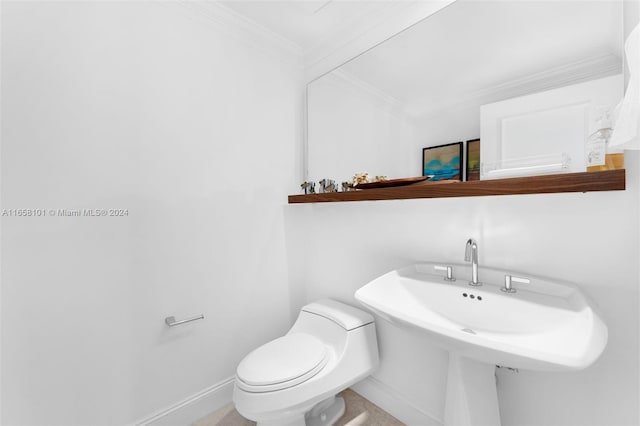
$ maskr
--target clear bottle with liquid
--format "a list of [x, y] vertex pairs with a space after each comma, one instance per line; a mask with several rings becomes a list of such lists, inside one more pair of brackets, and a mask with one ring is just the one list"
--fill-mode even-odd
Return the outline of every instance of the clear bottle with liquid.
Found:
[[609, 145], [609, 141], [613, 130], [611, 126], [610, 113], [608, 109], [602, 109], [596, 125], [597, 130], [587, 138], [586, 149], [586, 155], [587, 171], [591, 172], [597, 171], [624, 169], [624, 151], [620, 149], [612, 149]]

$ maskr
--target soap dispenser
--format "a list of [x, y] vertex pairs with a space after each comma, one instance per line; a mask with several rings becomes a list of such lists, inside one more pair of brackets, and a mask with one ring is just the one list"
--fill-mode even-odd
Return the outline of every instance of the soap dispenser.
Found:
[[586, 145], [586, 157], [587, 171], [591, 172], [596, 171], [624, 169], [624, 151], [619, 149], [612, 149], [609, 145], [609, 140], [613, 131], [611, 125], [610, 110], [607, 108], [601, 108], [597, 110], [596, 118], [596, 131], [588, 137]]

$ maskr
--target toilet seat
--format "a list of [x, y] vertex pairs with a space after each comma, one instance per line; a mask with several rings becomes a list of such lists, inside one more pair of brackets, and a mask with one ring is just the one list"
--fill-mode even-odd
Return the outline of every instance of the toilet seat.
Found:
[[314, 336], [304, 333], [291, 333], [272, 341], [258, 348], [245, 357], [239, 365], [237, 369], [238, 386], [242, 389], [249, 392], [270, 392], [295, 386], [308, 380], [320, 372], [328, 362], [329, 352], [325, 344]]

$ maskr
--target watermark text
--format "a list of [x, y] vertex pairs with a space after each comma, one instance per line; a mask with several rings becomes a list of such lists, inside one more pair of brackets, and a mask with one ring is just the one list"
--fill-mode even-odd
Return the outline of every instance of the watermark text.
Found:
[[77, 209], [59, 208], [19, 208], [17, 209], [4, 209], [0, 210], [0, 217], [125, 217], [129, 216], [129, 209], [123, 208], [81, 208]]

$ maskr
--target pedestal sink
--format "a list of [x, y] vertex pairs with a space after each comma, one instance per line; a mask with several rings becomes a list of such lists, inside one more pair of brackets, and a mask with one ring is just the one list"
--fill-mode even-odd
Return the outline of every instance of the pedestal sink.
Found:
[[[489, 268], [480, 268], [481, 286], [473, 287], [468, 284], [472, 269], [465, 265], [450, 265], [455, 281], [448, 280], [438, 271], [443, 265], [424, 263], [392, 271], [370, 282], [355, 292], [356, 299], [384, 319], [403, 327], [408, 327], [427, 334], [437, 343], [449, 351], [450, 356], [445, 415], [445, 424], [500, 424], [495, 378], [495, 365], [541, 371], [563, 371], [584, 369], [593, 363], [603, 351], [607, 341], [607, 328], [595, 306], [575, 285], [515, 272]], [[514, 293], [503, 292], [505, 276], [527, 277], [529, 284], [513, 283]]]

